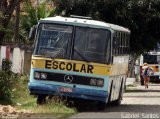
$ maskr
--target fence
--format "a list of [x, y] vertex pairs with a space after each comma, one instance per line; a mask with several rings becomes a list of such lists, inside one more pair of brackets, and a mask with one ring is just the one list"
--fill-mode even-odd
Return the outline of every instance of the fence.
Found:
[[12, 63], [12, 71], [15, 73], [21, 73], [19, 74], [25, 73], [29, 73], [30, 71], [31, 57], [32, 53], [31, 49], [24, 47], [23, 48], [10, 46], [0, 46], [0, 68], [2, 68], [2, 61], [3, 59], [7, 59], [11, 61]]
[[[0, 43], [4, 45], [26, 44], [27, 43], [27, 41], [23, 40], [23, 39], [13, 40], [13, 39], [4, 39]], [[30, 42], [28, 41], [28, 42]]]

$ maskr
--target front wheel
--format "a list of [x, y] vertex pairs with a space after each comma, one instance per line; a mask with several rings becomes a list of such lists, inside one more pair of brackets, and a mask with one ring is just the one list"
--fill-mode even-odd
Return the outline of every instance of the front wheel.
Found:
[[106, 103], [104, 102], [99, 101], [97, 104], [97, 109], [101, 111], [105, 110], [106, 106]]
[[37, 104], [41, 105], [45, 103], [46, 101], [46, 96], [44, 95], [38, 95], [37, 98]]

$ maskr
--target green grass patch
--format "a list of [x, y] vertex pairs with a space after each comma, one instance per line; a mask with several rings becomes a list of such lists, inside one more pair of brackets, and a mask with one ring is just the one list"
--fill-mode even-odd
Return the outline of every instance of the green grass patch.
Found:
[[28, 88], [29, 75], [23, 75], [23, 76], [19, 76], [19, 78], [15, 84], [16, 84], [14, 88], [12, 90], [12, 95], [10, 101], [4, 101], [0, 100], [0, 103], [3, 104], [11, 104], [15, 107], [16, 107], [18, 111], [26, 110], [35, 114], [44, 114], [44, 116], [50, 115], [54, 115], [59, 118], [65, 118], [71, 115], [76, 113], [76, 110], [74, 108], [70, 108], [65, 105], [65, 101], [61, 100], [58, 98], [53, 98], [49, 100], [49, 98], [46, 103], [42, 105], [37, 105], [36, 103], [36, 99], [35, 97], [30, 95]]

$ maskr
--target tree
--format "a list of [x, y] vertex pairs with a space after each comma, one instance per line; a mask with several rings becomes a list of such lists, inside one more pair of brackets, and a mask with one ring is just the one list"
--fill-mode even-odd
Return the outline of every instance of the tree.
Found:
[[62, 15], [65, 16], [75, 15], [84, 16], [89, 16], [95, 18], [96, 16], [96, 12], [97, 14], [98, 7], [102, 6], [103, 8], [104, 3], [108, 0], [103, 0], [99, 1], [101, 0], [96, 1], [90, 0], [60, 0], [62, 1], [57, 0], [53, 0], [56, 7], [56, 14]]
[[5, 35], [5, 30], [7, 27], [11, 19], [11, 17], [15, 8], [20, 1], [21, 3], [21, 0], [1, 0], [0, 3], [0, 13], [1, 11], [0, 25], [1, 29], [0, 30], [0, 41], [2, 41]]
[[131, 50], [132, 54], [134, 54], [138, 55], [151, 50], [155, 48], [156, 44], [160, 41], [160, 1], [158, 0], [99, 0], [95, 1], [91, 0], [75, 0], [77, 1], [71, 0], [64, 0], [58, 1], [60, 0], [54, 0], [56, 5], [56, 12], [61, 15], [68, 16], [72, 14], [84, 16], [90, 16], [94, 19], [95, 19], [115, 24], [121, 25], [130, 29], [131, 31], [131, 43], [130, 41], [131, 46]]
[[[132, 33], [131, 36], [131, 50], [132, 52], [140, 54], [151, 50], [154, 49], [157, 43], [160, 40], [158, 34], [158, 28], [157, 28], [160, 21], [160, 14], [159, 16], [160, 12], [154, 5], [156, 1], [156, 5], [160, 4], [160, 2], [157, 1], [159, 0], [155, 0], [153, 3], [151, 0], [133, 0], [135, 1], [131, 1], [129, 5], [130, 5], [128, 9], [128, 16], [130, 16], [129, 24], [129, 28], [130, 28]], [[156, 20], [157, 22], [154, 21]]]
[[72, 14], [84, 16], [90, 16], [94, 19], [95, 19], [111, 23], [120, 25], [129, 28], [131, 31], [131, 37], [130, 43], [131, 49], [131, 59], [132, 57], [131, 66], [131, 73], [133, 69], [136, 59], [139, 55], [154, 49], [157, 45], [157, 42], [160, 42], [160, 1], [158, 0], [95, 0], [97, 1], [89, 0], [75, 0], [77, 1], [71, 0], [64, 0], [58, 1], [60, 0], [54, 0], [56, 6], [56, 10], [57, 14], [68, 16]]
[[19, 28], [20, 14], [20, 4], [21, 3], [17, 4], [16, 8], [15, 12], [16, 11], [15, 21], [14, 32], [14, 40], [13, 38], [14, 42], [18, 40], [19, 34]]
[[30, 2], [26, 1], [25, 4], [24, 8], [24, 12], [21, 16], [21, 26], [20, 24], [21, 31], [20, 29], [21, 33], [20, 32], [22, 38], [23, 36], [23, 39], [28, 40], [28, 36], [30, 31], [30, 28], [38, 23], [38, 19], [39, 20], [43, 18], [50, 17], [48, 16], [53, 16], [54, 14], [55, 9], [54, 8], [50, 8], [47, 3], [48, 2], [44, 2], [37, 6], [32, 6], [34, 5]]

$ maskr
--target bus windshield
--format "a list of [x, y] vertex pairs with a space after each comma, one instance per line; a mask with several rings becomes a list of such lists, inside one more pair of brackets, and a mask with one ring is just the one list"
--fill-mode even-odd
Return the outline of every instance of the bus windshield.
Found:
[[[76, 60], [84, 60], [91, 62], [103, 63], [107, 63], [107, 57], [108, 59], [110, 52], [109, 54], [110, 48], [110, 31], [102, 29], [89, 28], [85, 27], [76, 27], [75, 38], [74, 44], [74, 48], [73, 59]], [[108, 54], [107, 52], [108, 50]]]
[[[62, 25], [48, 24], [41, 24], [40, 26], [39, 24], [38, 34], [37, 39], [38, 37], [38, 42], [35, 52], [36, 50], [35, 55], [38, 55], [46, 57], [68, 59], [69, 57], [74, 60], [75, 60], [100, 63], [106, 63], [109, 61], [110, 53], [110, 39], [111, 35], [109, 30], [103, 29], [94, 28], [86, 27], [75, 26], [74, 30], [75, 30], [73, 33], [73, 26]], [[70, 51], [70, 53], [67, 52]]]
[[36, 48], [36, 52], [35, 55], [41, 55], [46, 57], [50, 57], [65, 58], [65, 55], [67, 51], [67, 45], [69, 41], [70, 39], [71, 41], [73, 28], [72, 26], [59, 25], [51, 24], [42, 24], [39, 26], [38, 33], [38, 44]]

